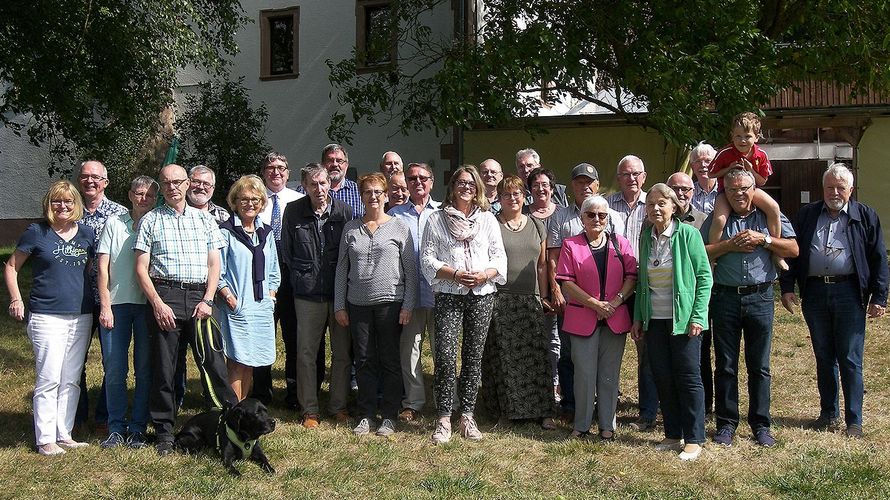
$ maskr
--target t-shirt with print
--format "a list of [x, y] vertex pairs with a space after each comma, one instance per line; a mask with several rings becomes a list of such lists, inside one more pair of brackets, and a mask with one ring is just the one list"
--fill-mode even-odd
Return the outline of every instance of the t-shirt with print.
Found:
[[94, 304], [88, 274], [87, 262], [95, 256], [95, 233], [93, 229], [79, 223], [77, 233], [68, 241], [64, 240], [45, 222], [31, 224], [26, 230], [17, 244], [17, 249], [29, 255], [32, 267], [32, 285], [29, 301], [30, 312], [49, 314], [91, 314]]

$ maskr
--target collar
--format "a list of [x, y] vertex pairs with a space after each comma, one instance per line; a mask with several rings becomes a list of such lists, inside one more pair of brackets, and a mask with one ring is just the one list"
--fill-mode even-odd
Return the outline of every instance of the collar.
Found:
[[708, 194], [717, 192], [718, 188], [718, 183], [715, 178], [715, 183], [711, 189], [707, 189], [701, 186], [701, 185], [697, 180], [695, 183], [695, 192], [700, 192]]
[[678, 221], [672, 218], [669, 224], [666, 228], [662, 233], [656, 233], [656, 229], [654, 225], [652, 227], [651, 235], [653, 239], [657, 239], [663, 236], [670, 239], [674, 232]]
[[[850, 212], [849, 208], [850, 206], [850, 202], [848, 201], [841, 209], [839, 212], [839, 216], [841, 214], [845, 214], [850, 217]], [[826, 204], [823, 199], [822, 212], [823, 213], [824, 213], [830, 217], [830, 213]]]
[[[237, 433], [228, 426], [224, 421], [225, 412], [221, 412], [219, 419], [219, 427], [225, 427], [226, 436], [242, 453], [244, 457], [249, 456], [252, 452], [253, 447], [257, 444], [257, 439], [243, 441], [238, 437]], [[222, 456], [223, 453], [222, 445], [219, 431], [217, 434], [217, 449]]]

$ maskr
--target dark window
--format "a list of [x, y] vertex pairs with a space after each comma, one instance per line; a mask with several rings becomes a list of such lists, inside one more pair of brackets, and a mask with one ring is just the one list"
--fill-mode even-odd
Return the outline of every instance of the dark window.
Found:
[[391, 2], [387, 0], [358, 0], [356, 10], [356, 29], [357, 37], [356, 44], [357, 66], [359, 70], [375, 70], [389, 68], [396, 62], [396, 39], [393, 25]]
[[261, 11], [260, 21], [261, 33], [261, 79], [270, 79], [293, 78], [298, 75], [298, 53], [299, 7]]

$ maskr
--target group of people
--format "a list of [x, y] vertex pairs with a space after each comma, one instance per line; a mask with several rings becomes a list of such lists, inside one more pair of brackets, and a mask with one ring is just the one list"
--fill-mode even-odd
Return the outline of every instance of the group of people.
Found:
[[[453, 170], [441, 203], [431, 199], [435, 173], [425, 162], [404, 164], [397, 152], [386, 152], [377, 171], [350, 181], [348, 152], [337, 143], [324, 147], [320, 162], [303, 166], [297, 191], [287, 187], [290, 169], [283, 154], [269, 153], [256, 175], [238, 178], [225, 199], [232, 212], [212, 203], [216, 178], [209, 167], [164, 166], [156, 181], [143, 175], [131, 181], [129, 211], [103, 197], [109, 174], [99, 161], [84, 162], [79, 175], [80, 191], [69, 181], [54, 182], [44, 198], [45, 221], [28, 227], [5, 269], [12, 316], [22, 321], [26, 313], [16, 274], [27, 259], [34, 261], [27, 330], [36, 356], [34, 419], [37, 451], [47, 456], [85, 445], [71, 437], [91, 328], [99, 328], [105, 376], [102, 391], [108, 430], [101, 447], [146, 447], [146, 427], [152, 421], [158, 454], [173, 452], [173, 426], [185, 390], [185, 351], [191, 345], [207, 405], [221, 407], [251, 396], [270, 403], [278, 324], [285, 352], [286, 406], [298, 411], [305, 429], [317, 428], [321, 420], [319, 393], [325, 374], [325, 343], [331, 344], [328, 414], [338, 423], [354, 422], [354, 434], [392, 435], [400, 422], [418, 419], [427, 402], [421, 354], [425, 335], [433, 353], [435, 427], [430, 440], [438, 445], [452, 439], [453, 414], [463, 439], [481, 440], [475, 404], [502, 421], [531, 421], [553, 430], [560, 412], [573, 422], [572, 438], [587, 438], [595, 421], [599, 439], [615, 439], [620, 370], [628, 332], [637, 346], [638, 430], [652, 429], [660, 406], [665, 434], [657, 449], [677, 451], [681, 460], [696, 460], [705, 442], [705, 414], [715, 412], [717, 445], [731, 446], [739, 423], [738, 362], [743, 353], [748, 371], [749, 423], [756, 443], [773, 447], [770, 413], [770, 349], [774, 312], [773, 282], [780, 278], [783, 306], [793, 309], [799, 289], [816, 356], [820, 411], [813, 428], [839, 427], [839, 385], [843, 392], [846, 435], [862, 437], [862, 360], [866, 318], [883, 316], [888, 286], [887, 255], [875, 210], [852, 200], [853, 174], [844, 164], [832, 164], [823, 175], [824, 199], [803, 207], [793, 227], [760, 188], [773, 169], [757, 143], [761, 123], [749, 112], [734, 119], [731, 143], [719, 152], [702, 142], [689, 155], [695, 179], [680, 171], [644, 191], [646, 172], [642, 159], [629, 154], [617, 163], [618, 192], [602, 197], [597, 168], [585, 162], [573, 167], [569, 187], [558, 183], [532, 148], [516, 153], [516, 174], [506, 175], [494, 158]], [[127, 380], [129, 343], [134, 343], [135, 394], [128, 419]], [[348, 413], [350, 382], [357, 384], [356, 415]]]

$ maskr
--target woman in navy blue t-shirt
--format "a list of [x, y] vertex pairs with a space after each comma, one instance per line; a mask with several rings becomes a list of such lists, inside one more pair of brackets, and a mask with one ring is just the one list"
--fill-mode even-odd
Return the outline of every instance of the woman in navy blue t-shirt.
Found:
[[32, 344], [36, 363], [36, 379], [33, 399], [35, 434], [38, 452], [42, 455], [55, 455], [65, 453], [65, 448], [84, 447], [88, 444], [74, 441], [71, 436], [80, 391], [79, 380], [89, 342], [92, 317], [92, 297], [88, 275], [88, 260], [94, 257], [94, 230], [76, 222], [83, 217], [83, 202], [75, 186], [70, 181], [58, 181], [51, 185], [43, 201], [45, 222], [31, 224], [21, 237], [14, 252], [5, 267], [5, 278], [11, 299], [8, 313], [19, 322], [25, 318], [25, 307], [17, 280], [19, 271], [27, 259], [32, 261], [32, 280], [27, 331]]

